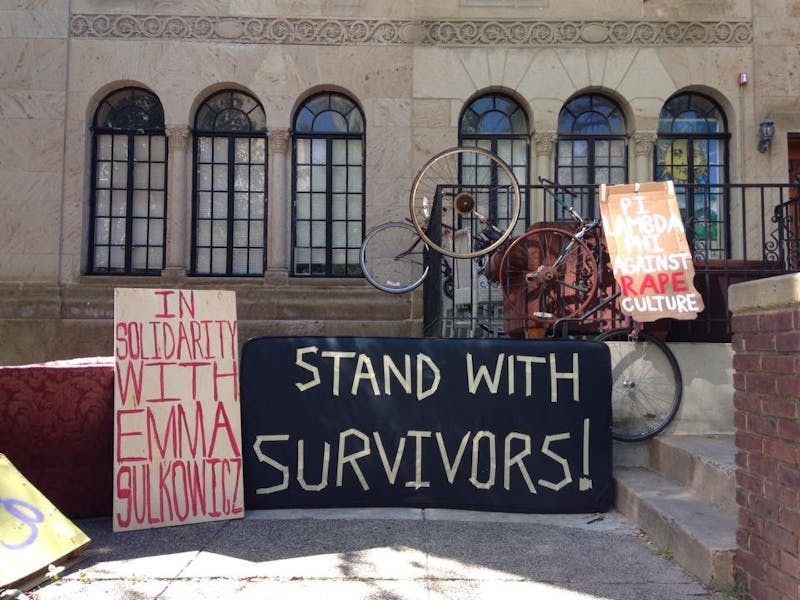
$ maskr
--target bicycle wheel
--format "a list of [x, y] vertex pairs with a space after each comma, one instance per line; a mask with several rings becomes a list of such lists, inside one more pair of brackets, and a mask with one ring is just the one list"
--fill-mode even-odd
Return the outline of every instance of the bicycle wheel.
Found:
[[554, 228], [531, 229], [513, 241], [502, 257], [500, 265], [500, 282], [505, 300], [514, 313], [542, 324], [550, 324], [559, 319], [569, 318], [582, 314], [596, 298], [599, 268], [593, 252], [588, 245], [565, 230]]
[[[441, 152], [428, 161], [415, 177], [410, 194], [410, 210], [412, 222], [421, 238], [433, 249], [442, 254], [456, 258], [473, 258], [494, 251], [508, 238], [517, 222], [521, 204], [519, 186], [511, 168], [493, 153], [478, 147], [456, 147]], [[453, 231], [467, 228], [471, 234], [470, 240], [483, 237], [486, 241], [478, 246], [470, 244], [466, 247], [457, 244]]]
[[362, 244], [359, 258], [362, 271], [369, 282], [379, 290], [390, 293], [403, 293], [413, 290], [423, 282], [428, 272], [424, 259], [425, 246], [411, 225], [403, 222], [387, 222], [370, 231], [365, 238]]
[[673, 353], [662, 340], [641, 330], [634, 339], [630, 339], [630, 329], [620, 328], [601, 333], [596, 339], [605, 342], [610, 349], [612, 374], [612, 438], [623, 441], [638, 441], [651, 438], [666, 428], [674, 418], [680, 405], [683, 388], [681, 372]]

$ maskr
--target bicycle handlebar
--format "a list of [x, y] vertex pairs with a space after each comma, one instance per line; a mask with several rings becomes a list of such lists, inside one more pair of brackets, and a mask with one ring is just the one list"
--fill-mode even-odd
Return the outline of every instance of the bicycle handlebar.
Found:
[[552, 187], [556, 190], [562, 190], [571, 196], [576, 197], [576, 194], [566, 187], [561, 185], [557, 182], [548, 179], [540, 176], [538, 177], [540, 184]]

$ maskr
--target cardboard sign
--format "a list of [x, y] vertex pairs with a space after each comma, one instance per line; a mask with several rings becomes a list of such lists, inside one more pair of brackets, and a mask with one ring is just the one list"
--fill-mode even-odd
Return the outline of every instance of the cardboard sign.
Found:
[[236, 305], [234, 292], [149, 289], [115, 289], [115, 372], [113, 528], [118, 531], [243, 517], [241, 443]]
[[622, 295], [620, 306], [623, 313], [641, 322], [648, 322], [667, 317], [684, 320], [694, 319], [705, 307], [702, 298], [693, 285], [694, 267], [672, 181], [606, 186], [600, 187], [600, 207], [606, 242], [614, 274]]
[[54, 505], [21, 474], [4, 455], [0, 453], [0, 588], [4, 588], [57, 562], [69, 554], [84, 547], [90, 540], [85, 534], [56, 509]]
[[592, 341], [364, 338], [307, 338], [257, 338], [247, 341], [242, 352], [242, 392], [245, 499], [246, 508], [388, 506], [433, 507], [530, 512], [595, 512], [608, 510], [613, 504], [610, 423], [610, 358], [606, 345]]

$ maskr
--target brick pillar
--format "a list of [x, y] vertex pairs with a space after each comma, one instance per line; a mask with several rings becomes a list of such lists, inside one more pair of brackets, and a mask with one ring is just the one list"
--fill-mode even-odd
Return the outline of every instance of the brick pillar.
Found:
[[729, 289], [729, 306], [733, 316], [734, 383], [737, 500], [739, 508], [737, 534], [736, 579], [746, 589], [748, 600], [800, 600], [800, 375], [800, 273], [734, 285]]

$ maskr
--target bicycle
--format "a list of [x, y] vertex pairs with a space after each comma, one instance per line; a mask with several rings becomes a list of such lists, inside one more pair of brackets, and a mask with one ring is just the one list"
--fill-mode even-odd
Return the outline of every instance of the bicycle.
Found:
[[442, 255], [443, 288], [446, 296], [453, 296], [453, 267], [445, 257], [456, 259], [479, 259], [500, 247], [512, 232], [518, 218], [521, 202], [518, 184], [509, 166], [489, 151], [476, 147], [456, 147], [441, 152], [426, 162], [415, 178], [409, 200], [411, 216], [407, 223], [398, 221], [383, 223], [369, 232], [362, 243], [359, 258], [362, 271], [370, 284], [382, 291], [390, 293], [405, 293], [420, 286], [430, 271], [429, 249]]
[[605, 343], [610, 350], [612, 371], [612, 438], [621, 441], [638, 441], [648, 439], [663, 431], [674, 419], [682, 399], [683, 387], [680, 369], [672, 350], [659, 337], [643, 330], [641, 324], [627, 318], [627, 325], [591, 335], [586, 332], [586, 324], [601, 328], [607, 320], [597, 316], [620, 296], [620, 291], [604, 296], [599, 285], [602, 268], [608, 261], [602, 239], [602, 222], [598, 219], [587, 221], [556, 192], [560, 190], [573, 196], [572, 191], [540, 176], [539, 182], [572, 219], [572, 226], [533, 228], [511, 242], [500, 262], [501, 286], [505, 300], [513, 311], [556, 335], [568, 335], [568, 325], [574, 323], [584, 324], [583, 336]]

